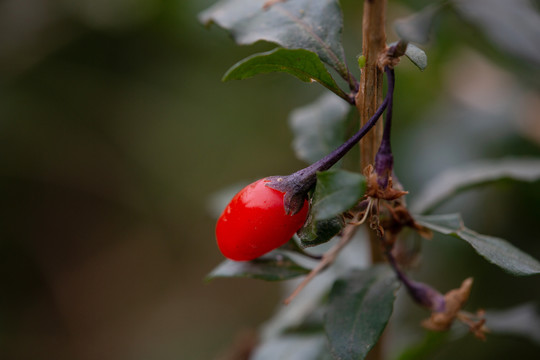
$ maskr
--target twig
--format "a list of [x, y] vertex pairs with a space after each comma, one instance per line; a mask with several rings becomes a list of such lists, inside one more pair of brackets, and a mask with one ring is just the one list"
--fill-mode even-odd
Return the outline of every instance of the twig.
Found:
[[284, 304], [288, 305], [304, 288], [311, 280], [328, 266], [334, 262], [340, 252], [350, 241], [352, 239], [358, 228], [356, 225], [349, 224], [345, 228], [341, 237], [338, 243], [324, 254], [320, 262], [311, 271], [297, 287], [293, 292], [288, 298], [284, 300]]

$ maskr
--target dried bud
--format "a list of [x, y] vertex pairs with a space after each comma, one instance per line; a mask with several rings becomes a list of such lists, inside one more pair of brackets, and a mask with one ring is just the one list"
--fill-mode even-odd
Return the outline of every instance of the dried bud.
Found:
[[422, 322], [423, 326], [428, 329], [438, 331], [443, 331], [448, 330], [469, 297], [473, 281], [473, 278], [468, 278], [463, 281], [460, 288], [449, 291], [444, 297], [445, 306], [443, 311], [434, 311], [429, 319]]

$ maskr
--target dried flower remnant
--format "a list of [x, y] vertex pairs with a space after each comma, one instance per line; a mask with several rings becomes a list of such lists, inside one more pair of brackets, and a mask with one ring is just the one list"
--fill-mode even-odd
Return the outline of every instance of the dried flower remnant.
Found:
[[478, 338], [484, 340], [487, 329], [484, 325], [485, 321], [483, 315], [483, 311], [478, 311], [476, 315], [462, 311], [462, 309], [469, 297], [474, 279], [470, 277], [464, 280], [459, 289], [454, 289], [443, 295], [439, 292], [427, 284], [411, 280], [398, 266], [393, 254], [388, 250], [386, 254], [389, 263], [413, 300], [418, 304], [431, 310], [432, 313], [430, 317], [422, 322], [422, 325], [429, 330], [438, 331], [448, 331], [456, 319], [467, 325], [472, 333]]
[[433, 311], [430, 318], [423, 321], [422, 324], [425, 328], [435, 331], [445, 331], [449, 329], [453, 323], [455, 319], [457, 319], [467, 325], [472, 333], [479, 339], [485, 340], [485, 334], [488, 329], [484, 326], [485, 322], [482, 311], [480, 311], [475, 315], [462, 311], [462, 309], [469, 297], [473, 282], [473, 278], [467, 278], [462, 283], [460, 288], [449, 291], [444, 297], [445, 306], [443, 311]]

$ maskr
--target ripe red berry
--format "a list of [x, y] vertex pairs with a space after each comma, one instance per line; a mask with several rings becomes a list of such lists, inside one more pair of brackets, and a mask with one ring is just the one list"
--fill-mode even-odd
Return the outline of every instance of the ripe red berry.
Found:
[[218, 220], [216, 228], [216, 236], [218, 245], [223, 255], [232, 260], [241, 261], [253, 260], [285, 244], [303, 225], [306, 220], [309, 206], [306, 200], [300, 211], [293, 215], [287, 215], [284, 208], [284, 193], [266, 186], [267, 179], [261, 179], [247, 186], [236, 195], [227, 206]]

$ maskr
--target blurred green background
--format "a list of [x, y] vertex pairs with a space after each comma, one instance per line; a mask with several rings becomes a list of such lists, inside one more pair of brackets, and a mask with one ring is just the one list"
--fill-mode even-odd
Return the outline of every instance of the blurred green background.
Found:
[[[4, 0], [0, 2], [0, 228], [0, 359], [212, 359], [223, 353], [239, 334], [248, 333], [271, 315], [281, 297], [279, 285], [248, 280], [220, 280], [205, 284], [204, 277], [222, 258], [214, 242], [214, 221], [208, 208], [211, 195], [232, 184], [269, 175], [291, 173], [305, 165], [294, 157], [287, 117], [291, 109], [311, 102], [324, 90], [279, 73], [239, 82], [221, 83], [220, 78], [233, 63], [252, 53], [273, 48], [269, 43], [240, 48], [218, 27], [208, 30], [198, 23], [197, 14], [215, 1], [209, 0]], [[448, 167], [470, 160], [509, 155], [540, 155], [538, 72], [524, 74], [521, 61], [499, 55], [496, 48], [484, 44], [481, 52], [472, 49], [481, 34], [450, 16], [440, 22], [436, 41], [427, 48], [430, 65], [423, 74], [405, 61], [397, 70], [395, 153], [398, 175], [413, 195], [427, 180]], [[535, 278], [515, 279], [481, 260], [467, 246], [443, 241], [427, 243], [423, 264], [416, 275], [444, 291], [456, 286], [466, 275], [476, 277], [471, 307], [507, 307], [540, 298], [540, 282]], [[470, 228], [505, 238], [540, 259], [540, 192], [536, 183], [518, 187], [506, 186], [467, 193], [444, 207], [449, 211], [462, 210]], [[482, 343], [466, 338], [462, 345], [443, 349], [438, 358], [494, 358], [522, 351], [523, 359], [539, 351], [530, 341], [511, 338]], [[345, 47], [352, 65], [361, 48], [361, 1], [343, 0]], [[430, 1], [390, 1], [389, 23]], [[420, 333], [417, 319], [411, 319], [411, 326]], [[389, 26], [389, 42], [397, 39]]]

